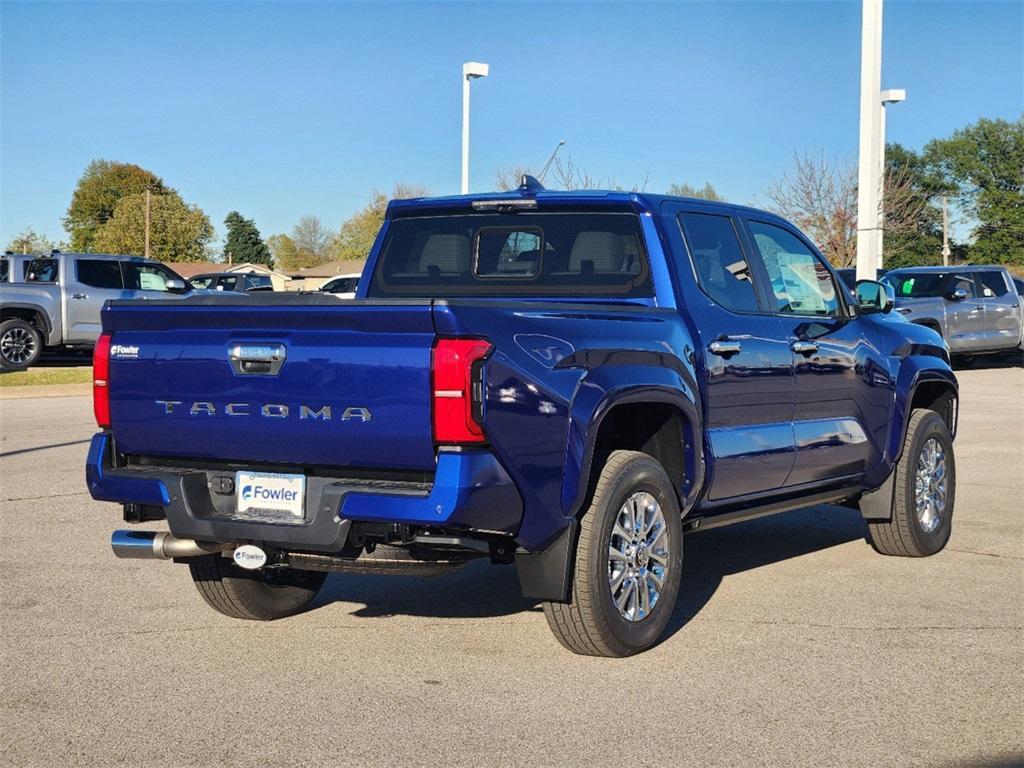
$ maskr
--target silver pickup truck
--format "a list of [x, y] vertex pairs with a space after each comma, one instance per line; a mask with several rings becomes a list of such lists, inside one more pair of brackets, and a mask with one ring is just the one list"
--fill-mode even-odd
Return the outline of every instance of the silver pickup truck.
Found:
[[37, 361], [44, 348], [91, 348], [100, 332], [100, 311], [106, 300], [184, 297], [192, 292], [190, 286], [164, 264], [139, 257], [55, 252], [49, 255], [34, 257], [26, 263], [23, 256], [5, 255], [8, 279], [0, 282], [0, 371], [25, 369]]
[[1024, 351], [1024, 302], [1012, 277], [1005, 268], [997, 266], [960, 266], [956, 267], [920, 267], [891, 270], [881, 280], [894, 288], [896, 300], [896, 310], [912, 322], [930, 327], [939, 332], [948, 344], [951, 353], [963, 364], [969, 363], [974, 356]]

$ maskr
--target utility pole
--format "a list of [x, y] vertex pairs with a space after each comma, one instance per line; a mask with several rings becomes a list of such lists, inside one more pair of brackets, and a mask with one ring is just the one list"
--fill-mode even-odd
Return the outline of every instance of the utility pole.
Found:
[[943, 229], [943, 240], [942, 253], [944, 266], [949, 266], [949, 259], [951, 252], [948, 241], [948, 230], [949, 226], [948, 207], [948, 200], [946, 195], [942, 195]]
[[144, 254], [146, 258], [150, 258], [150, 232], [151, 210], [151, 191], [147, 186], [145, 197], [145, 239]]

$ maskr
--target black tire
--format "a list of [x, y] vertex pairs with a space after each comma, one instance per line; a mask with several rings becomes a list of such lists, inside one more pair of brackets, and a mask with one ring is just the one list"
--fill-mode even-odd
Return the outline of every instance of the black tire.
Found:
[[43, 342], [42, 337], [38, 329], [28, 321], [18, 318], [13, 318], [0, 323], [0, 370], [9, 371], [26, 369], [37, 362], [43, 350]]
[[[615, 451], [608, 457], [595, 486], [591, 502], [581, 520], [569, 603], [544, 602], [544, 611], [549, 627], [562, 645], [577, 654], [610, 657], [623, 657], [643, 651], [653, 645], [663, 633], [676, 604], [681, 579], [683, 534], [679, 504], [673, 485], [662, 466], [647, 454], [631, 451]], [[613, 538], [613, 529], [627, 499], [637, 492], [648, 492], [659, 504], [663, 514], [667, 539], [667, 555], [662, 589], [659, 597], [646, 616], [634, 621], [626, 620], [615, 605], [609, 580], [609, 551]]]
[[[952, 439], [946, 424], [938, 413], [924, 409], [917, 409], [912, 412], [904, 442], [904, 449], [896, 468], [895, 484], [891, 520], [868, 523], [871, 544], [880, 554], [909, 557], [922, 557], [936, 554], [944, 548], [950, 537], [955, 500], [956, 471]], [[917, 465], [925, 445], [933, 438], [944, 451], [945, 467], [945, 503], [937, 526], [930, 532], [918, 517], [915, 493]]]
[[198, 592], [212, 608], [227, 616], [240, 619], [266, 621], [282, 618], [298, 613], [312, 601], [326, 579], [327, 573], [278, 567], [251, 571], [243, 569], [226, 557], [216, 555], [189, 563], [191, 575]]
[[961, 354], [959, 355], [952, 355], [951, 361], [953, 368], [968, 368], [973, 367], [977, 360], [975, 355], [967, 354]]

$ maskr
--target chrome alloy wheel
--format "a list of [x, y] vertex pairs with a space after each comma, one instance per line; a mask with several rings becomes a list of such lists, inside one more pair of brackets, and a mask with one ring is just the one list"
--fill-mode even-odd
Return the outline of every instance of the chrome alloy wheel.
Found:
[[609, 545], [608, 574], [611, 597], [622, 617], [631, 622], [639, 621], [650, 615], [660, 597], [665, 582], [669, 559], [669, 540], [664, 514], [657, 500], [650, 493], [639, 491], [629, 496], [620, 509], [615, 521]]
[[23, 328], [15, 327], [10, 329], [0, 337], [0, 356], [12, 364], [19, 365], [23, 364], [32, 358], [36, 351], [36, 341], [32, 334]]
[[945, 511], [947, 496], [947, 467], [945, 450], [937, 439], [931, 437], [922, 447], [918, 459], [915, 472], [915, 499], [917, 520], [925, 533], [933, 533], [940, 526]]

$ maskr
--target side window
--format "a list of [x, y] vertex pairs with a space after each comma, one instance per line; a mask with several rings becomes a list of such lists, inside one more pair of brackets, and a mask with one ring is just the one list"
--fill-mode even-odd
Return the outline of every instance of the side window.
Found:
[[756, 221], [750, 221], [749, 226], [766, 268], [772, 290], [777, 302], [776, 308], [780, 313], [819, 316], [837, 316], [840, 312], [840, 305], [835, 283], [828, 269], [806, 245], [791, 233], [781, 227]]
[[88, 286], [98, 288], [119, 290], [124, 288], [120, 262], [112, 260], [103, 260], [81, 259], [76, 261], [76, 270], [78, 282]]
[[38, 258], [29, 262], [25, 277], [26, 281], [37, 282], [56, 282], [58, 275], [58, 260], [51, 258]]
[[8, 259], [0, 259], [0, 282], [7, 282], [9, 277], [10, 269], [10, 263]]
[[982, 297], [987, 298], [1000, 297], [1006, 295], [1010, 290], [1006, 283], [1006, 279], [1001, 271], [983, 271], [978, 276], [981, 289]]
[[733, 220], [726, 216], [697, 213], [681, 213], [680, 218], [701, 288], [715, 302], [728, 309], [743, 312], [756, 312], [760, 309], [753, 284], [750, 268], [743, 254]]
[[125, 266], [127, 287], [134, 290], [167, 291], [166, 282], [174, 277], [169, 271], [158, 265], [133, 263], [127, 262]]
[[979, 292], [976, 287], [975, 280], [970, 275], [962, 274], [958, 274], [951, 278], [948, 290], [950, 294], [960, 290], [965, 292], [967, 298], [975, 298], [979, 296]]
[[217, 290], [229, 291], [233, 291], [237, 290], [238, 277], [233, 275], [227, 275], [219, 278]]

